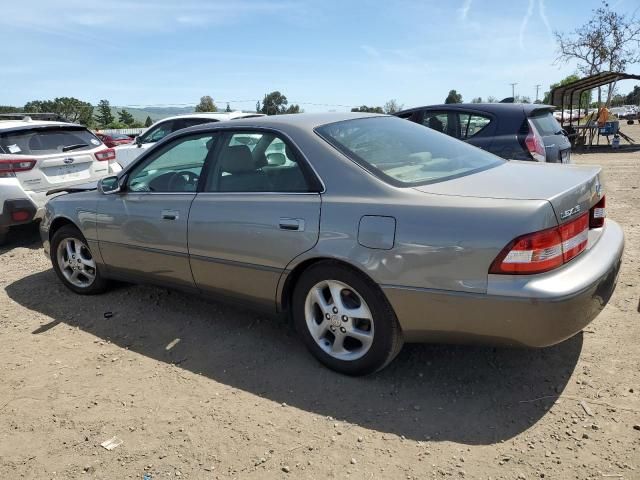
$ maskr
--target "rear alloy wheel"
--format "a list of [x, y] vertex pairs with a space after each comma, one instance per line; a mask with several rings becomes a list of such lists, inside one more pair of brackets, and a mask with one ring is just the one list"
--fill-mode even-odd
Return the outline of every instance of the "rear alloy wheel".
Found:
[[298, 330], [311, 352], [325, 365], [339, 372], [351, 375], [363, 375], [379, 370], [388, 364], [398, 353], [402, 345], [402, 336], [394, 313], [377, 286], [361, 275], [347, 267], [333, 262], [324, 262], [310, 267], [304, 274], [298, 283], [294, 292], [293, 305], [294, 321]]
[[64, 226], [54, 233], [51, 243], [51, 255], [52, 263], [57, 275], [69, 289], [80, 294], [94, 294], [103, 292], [106, 288], [107, 284], [106, 280], [102, 278], [95, 261], [86, 241], [79, 230], [72, 226]]

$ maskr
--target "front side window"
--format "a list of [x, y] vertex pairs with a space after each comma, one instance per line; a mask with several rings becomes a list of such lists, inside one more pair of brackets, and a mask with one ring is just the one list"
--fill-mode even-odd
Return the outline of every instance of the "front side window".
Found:
[[196, 192], [201, 173], [206, 159], [213, 148], [217, 137], [212, 132], [179, 139], [156, 155], [144, 161], [132, 171], [129, 177], [128, 190], [132, 192], [177, 193]]
[[316, 132], [323, 138], [357, 163], [388, 183], [399, 186], [413, 186], [441, 181], [481, 171], [505, 163], [499, 157], [460, 141], [431, 131], [418, 124], [393, 117], [371, 117], [338, 122], [316, 128]]
[[473, 113], [465, 113], [467, 112], [458, 114], [460, 129], [460, 134], [459, 138], [463, 140], [470, 138], [477, 134], [487, 126], [491, 121], [491, 118]]
[[303, 167], [290, 147], [280, 138], [276, 134], [252, 131], [244, 131], [228, 135], [224, 141], [217, 158], [212, 174], [210, 174], [206, 191], [213, 192], [307, 192], [312, 191]]
[[449, 116], [447, 112], [430, 112], [425, 112], [423, 119], [423, 125], [441, 133], [448, 133], [450, 129], [449, 126]]
[[167, 121], [159, 124], [153, 127], [141, 137], [141, 143], [153, 143], [157, 142], [162, 139], [173, 131], [173, 121]]

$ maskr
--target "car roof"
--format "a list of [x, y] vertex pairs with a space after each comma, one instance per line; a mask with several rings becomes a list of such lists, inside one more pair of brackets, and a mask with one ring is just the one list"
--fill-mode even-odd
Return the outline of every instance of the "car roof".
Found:
[[196, 112], [172, 116], [161, 119], [154, 123], [165, 122], [163, 121], [171, 120], [189, 118], [218, 119], [216, 120], [228, 120], [247, 117], [255, 117], [264, 116], [264, 114], [258, 113], [250, 113], [239, 111], [233, 112]]
[[[291, 126], [311, 130], [317, 127], [331, 123], [360, 118], [373, 117], [388, 117], [388, 115], [384, 115], [362, 112], [332, 112], [328, 113], [310, 113], [288, 114], [258, 117], [254, 118], [240, 118], [231, 123], [222, 125], [212, 124], [205, 125], [209, 127], [230, 128], [251, 126], [270, 127], [278, 128], [284, 126]], [[198, 128], [199, 126], [192, 128]]]
[[398, 112], [394, 115], [397, 115], [427, 108], [432, 109], [467, 110], [478, 110], [493, 113], [509, 112], [520, 111], [529, 114], [534, 111], [541, 110], [554, 110], [556, 107], [552, 105], [543, 104], [521, 103], [497, 103], [465, 103], [443, 104], [438, 104], [415, 107]]
[[0, 119], [0, 132], [15, 130], [22, 130], [32, 128], [40, 128], [52, 126], [60, 126], [77, 127], [86, 128], [81, 125], [67, 122], [33, 120], [29, 119], [15, 120], [14, 119], [8, 120], [4, 120]]

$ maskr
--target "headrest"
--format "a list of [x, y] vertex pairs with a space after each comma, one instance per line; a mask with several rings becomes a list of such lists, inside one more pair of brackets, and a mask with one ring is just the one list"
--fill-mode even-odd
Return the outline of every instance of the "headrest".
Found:
[[227, 147], [225, 150], [221, 160], [221, 170], [232, 174], [252, 172], [256, 170], [256, 166], [252, 156], [252, 154], [248, 146], [244, 145], [234, 145], [236, 146]]

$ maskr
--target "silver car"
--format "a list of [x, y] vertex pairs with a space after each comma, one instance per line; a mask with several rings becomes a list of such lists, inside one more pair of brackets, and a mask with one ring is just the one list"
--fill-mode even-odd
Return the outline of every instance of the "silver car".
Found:
[[90, 294], [103, 292], [111, 279], [150, 283], [236, 299], [290, 315], [306, 347], [325, 365], [345, 374], [358, 375], [380, 370], [396, 356], [404, 342], [472, 342], [540, 347], [558, 343], [582, 330], [600, 311], [613, 293], [624, 245], [623, 231], [615, 222], [605, 219], [605, 201], [600, 168], [507, 161], [445, 135], [391, 116], [335, 113], [287, 115], [202, 125], [176, 132], [151, 148], [118, 176], [107, 177], [91, 190], [61, 195], [48, 202], [40, 233], [59, 279], [75, 293]]

